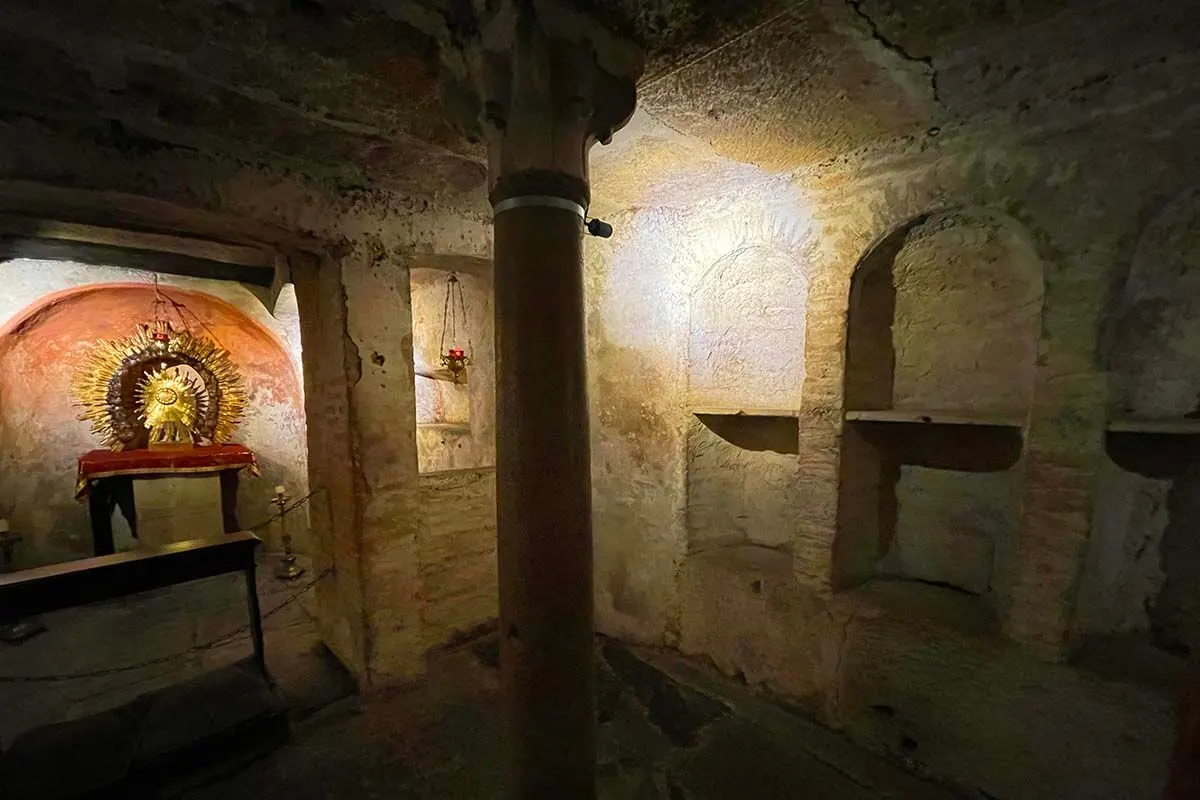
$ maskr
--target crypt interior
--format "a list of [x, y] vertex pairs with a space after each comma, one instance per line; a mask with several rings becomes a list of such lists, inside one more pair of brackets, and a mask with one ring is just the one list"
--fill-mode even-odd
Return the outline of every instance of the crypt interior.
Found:
[[1191, 0], [203, 0], [7, 0], [0, 12], [0, 798], [501, 798], [720, 800], [727, 798], [1200, 798], [1200, 5]]

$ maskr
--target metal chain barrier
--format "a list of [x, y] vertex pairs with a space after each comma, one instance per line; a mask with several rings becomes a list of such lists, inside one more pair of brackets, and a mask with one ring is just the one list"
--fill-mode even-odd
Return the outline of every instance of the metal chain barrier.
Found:
[[[0, 684], [56, 683], [82, 679], [99, 678], [133, 671], [168, 663], [202, 652], [210, 651], [232, 643], [242, 635], [249, 633], [251, 625], [247, 623], [208, 642], [194, 646], [186, 650], [137, 663], [83, 672], [33, 676], [10, 676], [0, 675]], [[262, 614], [263, 622], [294, 603], [311, 590], [321, 581], [333, 573], [334, 569], [330, 567], [320, 572], [279, 604]], [[258, 531], [307, 502], [322, 489], [318, 488], [296, 501], [281, 512], [248, 530]]]
[[249, 532], [256, 532], [262, 530], [277, 520], [308, 502], [317, 494], [323, 491], [323, 487], [317, 487], [304, 496], [295, 501], [280, 512], [275, 513], [270, 517], [256, 525], [248, 529]]

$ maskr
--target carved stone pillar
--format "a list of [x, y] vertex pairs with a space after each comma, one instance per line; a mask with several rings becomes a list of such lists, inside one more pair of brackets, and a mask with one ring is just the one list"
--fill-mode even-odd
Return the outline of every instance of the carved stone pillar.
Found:
[[497, 367], [497, 487], [502, 681], [510, 752], [510, 796], [524, 800], [547, 798], [582, 800], [595, 796], [595, 731], [591, 497], [581, 240], [589, 195], [587, 160], [592, 143], [606, 140], [632, 115], [641, 56], [565, 8], [536, 2], [505, 2], [484, 25], [476, 70], [482, 90], [483, 122], [488, 144], [491, 198], [495, 216], [494, 278]]

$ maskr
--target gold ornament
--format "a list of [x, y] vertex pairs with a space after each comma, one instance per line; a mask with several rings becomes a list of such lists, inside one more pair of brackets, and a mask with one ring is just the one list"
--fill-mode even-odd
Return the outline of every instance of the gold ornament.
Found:
[[135, 395], [143, 424], [150, 432], [149, 444], [150, 448], [178, 446], [189, 447], [194, 444], [193, 435], [202, 398], [202, 389], [198, 382], [181, 367], [171, 367], [163, 362], [158, 369], [144, 375], [139, 384]]
[[151, 446], [228, 443], [247, 403], [242, 379], [228, 352], [207, 338], [173, 328], [168, 322], [158, 321], [152, 324], [140, 324], [133, 335], [119, 340], [99, 340], [77, 374], [71, 390], [77, 404], [85, 410], [80, 419], [88, 422], [105, 447], [122, 450]]

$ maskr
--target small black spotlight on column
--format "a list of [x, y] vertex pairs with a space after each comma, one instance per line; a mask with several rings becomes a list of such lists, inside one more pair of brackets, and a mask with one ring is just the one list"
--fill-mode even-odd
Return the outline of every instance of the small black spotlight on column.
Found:
[[613, 230], [612, 225], [596, 218], [586, 220], [585, 227], [588, 234], [601, 238], [607, 238], [611, 237]]

